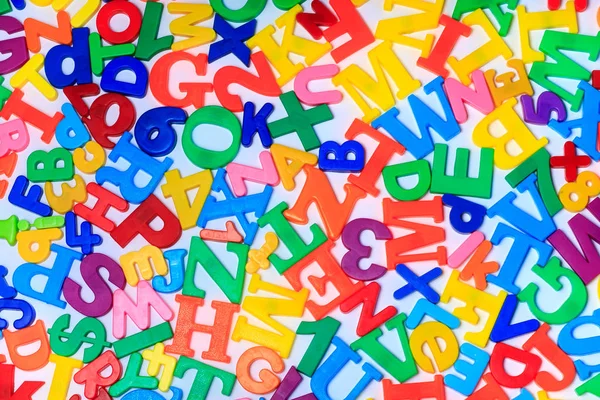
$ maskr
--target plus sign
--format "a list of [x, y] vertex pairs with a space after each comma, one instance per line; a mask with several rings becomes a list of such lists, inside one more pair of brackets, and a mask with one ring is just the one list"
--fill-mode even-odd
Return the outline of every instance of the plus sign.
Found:
[[580, 156], [577, 155], [575, 146], [573, 142], [566, 142], [564, 145], [564, 156], [554, 156], [550, 158], [550, 164], [552, 168], [565, 168], [565, 178], [567, 182], [574, 182], [578, 176], [578, 167], [586, 167], [590, 165], [591, 161], [590, 157], [584, 155]]
[[600, 70], [593, 70], [591, 75], [592, 85], [595, 89], [600, 89]]

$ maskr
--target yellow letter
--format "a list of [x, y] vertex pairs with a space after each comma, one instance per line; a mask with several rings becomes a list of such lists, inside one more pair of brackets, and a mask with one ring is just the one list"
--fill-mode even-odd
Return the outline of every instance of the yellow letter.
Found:
[[48, 395], [48, 399], [59, 400], [66, 400], [70, 384], [72, 380], [74, 370], [83, 368], [83, 362], [79, 360], [61, 356], [51, 353], [48, 360], [56, 365], [53, 377], [52, 376], [51, 384]]
[[482, 330], [476, 333], [472, 332], [465, 333], [464, 339], [473, 344], [481, 348], [485, 348], [489, 340], [490, 334], [507, 295], [503, 290], [496, 296], [486, 292], [478, 290], [459, 280], [459, 271], [453, 270], [449, 280], [441, 296], [441, 301], [446, 304], [453, 298], [463, 301], [466, 306], [458, 307], [453, 311], [453, 315], [464, 321], [474, 325], [478, 324], [480, 319], [475, 310], [476, 308], [489, 313], [488, 318]]
[[[439, 372], [442, 372], [448, 369], [455, 363], [459, 356], [459, 347], [457, 339], [450, 328], [439, 322], [433, 321], [420, 324], [412, 333], [410, 337], [410, 348], [414, 358], [419, 367], [425, 371], [434, 374], [436, 371], [433, 364], [423, 349], [424, 344], [428, 345]], [[440, 339], [445, 343], [444, 350], [441, 349], [438, 340]]]
[[370, 122], [380, 115], [381, 111], [369, 105], [362, 95], [374, 102], [381, 109], [386, 111], [395, 105], [396, 101], [386, 77], [385, 70], [395, 83], [398, 90], [396, 97], [401, 100], [421, 86], [421, 82], [413, 78], [393, 51], [391, 42], [384, 42], [368, 52], [368, 56], [376, 78], [374, 79], [357, 65], [353, 64], [343, 70], [331, 80], [336, 87], [341, 85], [359, 107], [364, 114], [363, 121]]
[[[295, 186], [294, 178], [302, 169], [304, 165], [316, 165], [318, 161], [318, 157], [313, 154], [278, 144], [273, 144], [270, 149], [276, 167], [284, 189], [288, 191], [294, 190]], [[291, 162], [287, 163], [289, 159]]]
[[307, 289], [303, 288], [299, 292], [262, 281], [259, 274], [252, 274], [248, 290], [251, 294], [263, 290], [289, 299], [282, 299], [252, 296], [245, 296], [241, 308], [278, 332], [277, 333], [248, 324], [248, 317], [240, 316], [237, 321], [231, 338], [237, 342], [243, 339], [271, 349], [278, 352], [282, 358], [288, 358], [295, 338], [295, 332], [271, 317], [273, 315], [293, 317], [301, 317], [304, 312], [305, 303], [309, 293]]
[[17, 247], [19, 254], [26, 262], [31, 263], [38, 264], [46, 260], [50, 255], [51, 251], [50, 247], [53, 241], [59, 240], [63, 238], [63, 231], [59, 228], [50, 228], [48, 229], [42, 229], [18, 232], [16, 236], [17, 242]]
[[209, 20], [213, 14], [213, 10], [211, 6], [207, 4], [183, 3], [177, 2], [167, 4], [168, 13], [173, 14], [186, 14], [174, 20], [169, 24], [169, 29], [173, 35], [185, 36], [190, 38], [178, 42], [174, 42], [171, 47], [173, 51], [183, 50], [213, 42], [216, 37], [215, 31], [211, 28], [195, 26], [195, 24]]
[[[86, 0], [84, 5], [80, 7], [76, 13], [72, 16], [71, 21], [71, 25], [75, 28], [84, 27], [90, 19], [94, 16], [100, 7], [102, 1], [98, 0]], [[55, 0], [52, 2], [52, 6], [55, 11], [59, 11], [64, 10], [72, 4], [73, 0]]]
[[483, 11], [479, 9], [464, 18], [462, 22], [467, 25], [472, 27], [476, 25], [481, 26], [489, 38], [488, 42], [483, 45], [460, 60], [453, 56], [448, 58], [448, 62], [451, 67], [464, 85], [468, 85], [472, 82], [470, 76], [472, 72], [484, 66], [499, 56], [507, 60], [513, 56], [512, 52], [497, 32], [495, 28]]
[[[548, 143], [548, 138], [543, 138], [537, 139], [528, 128], [513, 108], [517, 102], [516, 98], [511, 98], [491, 113], [483, 118], [473, 130], [472, 138], [475, 145], [482, 148], [487, 147], [494, 149], [494, 163], [498, 168], [508, 170], [515, 168]], [[494, 122], [498, 122], [503, 126], [505, 133], [500, 137], [490, 134], [490, 127]], [[509, 153], [507, 147], [510, 142], [517, 145], [521, 150], [519, 154], [513, 155]]]
[[[84, 145], [84, 148], [76, 148], [73, 152], [73, 162], [76, 168], [86, 174], [92, 174], [105, 164], [106, 159], [106, 155], [103, 147], [96, 142], [90, 141]], [[92, 159], [88, 161], [86, 155], [86, 151], [92, 155]]]
[[516, 9], [518, 20], [521, 49], [522, 53], [521, 60], [526, 64], [538, 61], [544, 61], [545, 56], [542, 52], [531, 49], [529, 33], [534, 30], [542, 30], [560, 28], [567, 28], [569, 33], [578, 33], [578, 25], [577, 16], [573, 1], [567, 1], [565, 10], [545, 11], [528, 13], [524, 5], [519, 5]]
[[79, 175], [75, 174], [73, 178], [76, 184], [73, 187], [69, 186], [66, 182], [61, 184], [62, 195], [58, 196], [54, 193], [52, 182], [47, 181], [44, 186], [44, 190], [48, 203], [53, 210], [61, 214], [64, 214], [73, 209], [75, 202], [81, 203], [85, 203], [88, 197], [85, 182]]
[[394, 5], [408, 7], [422, 12], [388, 19], [379, 21], [375, 33], [376, 38], [415, 48], [421, 50], [421, 57], [428, 57], [435, 38], [434, 34], [426, 34], [423, 40], [405, 35], [437, 28], [444, 4], [444, 0], [436, 0], [433, 2], [426, 0], [385, 0], [383, 7], [385, 11], [392, 11]]
[[46, 98], [51, 101], [55, 101], [58, 97], [58, 93], [56, 90], [39, 72], [44, 64], [44, 56], [41, 54], [35, 54], [14, 74], [10, 80], [11, 87], [21, 89], [29, 82]]
[[274, 21], [278, 28], [284, 28], [283, 38], [280, 46], [271, 35], [275, 34], [275, 28], [270, 24], [247, 41], [247, 45], [251, 49], [259, 47], [265, 55], [271, 64], [279, 72], [279, 78], [277, 78], [277, 83], [282, 86], [294, 78], [305, 66], [303, 63], [293, 63], [289, 58], [289, 54], [292, 53], [303, 56], [306, 65], [310, 66], [330, 51], [333, 46], [329, 43], [320, 43], [294, 35], [297, 14], [303, 11], [301, 5], [296, 5]]
[[149, 362], [147, 370], [148, 375], [156, 377], [160, 372], [161, 366], [164, 367], [159, 382], [158, 388], [163, 392], [168, 392], [172, 382], [175, 368], [177, 361], [175, 357], [168, 355], [164, 352], [165, 347], [163, 343], [157, 343], [152, 350], [147, 349], [142, 352], [142, 357]]
[[[197, 221], [206, 199], [210, 192], [213, 178], [210, 170], [201, 171], [189, 176], [182, 178], [178, 169], [174, 169], [165, 173], [166, 183], [161, 186], [162, 193], [165, 198], [172, 198], [179, 221], [184, 230], [197, 226]], [[193, 201], [190, 203], [188, 195], [189, 190], [198, 189]]]
[[[485, 72], [485, 77], [496, 107], [500, 106], [505, 100], [524, 94], [533, 95], [533, 91], [523, 61], [516, 59], [512, 59], [507, 62], [507, 66], [515, 69], [518, 73], [508, 72], [496, 76], [496, 71], [492, 69]], [[503, 85], [499, 86], [496, 86], [496, 82]]]
[[121, 256], [119, 260], [128, 284], [135, 287], [139, 282], [139, 277], [136, 268], [138, 268], [143, 280], [149, 280], [153, 278], [154, 274], [151, 266], [154, 266], [156, 273], [163, 276], [168, 273], [168, 266], [160, 249], [151, 245], [143, 246], [140, 250], [130, 252]]

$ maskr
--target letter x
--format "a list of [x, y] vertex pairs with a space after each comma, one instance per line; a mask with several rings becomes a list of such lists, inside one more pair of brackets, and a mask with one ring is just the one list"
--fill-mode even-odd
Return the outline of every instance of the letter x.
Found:
[[235, 28], [228, 23], [220, 16], [216, 13], [213, 28], [217, 34], [224, 39], [210, 45], [208, 56], [208, 63], [211, 63], [229, 54], [233, 54], [241, 60], [246, 66], [250, 66], [250, 58], [251, 52], [244, 42], [252, 37], [255, 32], [257, 24], [257, 20], [252, 20], [239, 27]]
[[393, 296], [397, 301], [407, 296], [416, 291], [422, 294], [429, 302], [436, 304], [439, 302], [440, 298], [439, 294], [429, 287], [429, 283], [434, 280], [442, 274], [441, 268], [437, 267], [432, 269], [420, 277], [403, 264], [396, 265], [396, 271], [407, 283], [407, 284], [395, 291]]

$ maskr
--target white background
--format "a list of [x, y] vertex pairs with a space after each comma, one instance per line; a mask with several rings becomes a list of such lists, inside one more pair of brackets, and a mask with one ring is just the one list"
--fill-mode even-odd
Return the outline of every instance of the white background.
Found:
[[[343, 136], [353, 119], [363, 115], [346, 94], [344, 101], [331, 107], [334, 119], [315, 127], [321, 142], [328, 140], [345, 141]], [[207, 77], [197, 77], [191, 64], [179, 63], [171, 72], [171, 91], [177, 93], [178, 82], [211, 82], [215, 72], [224, 65], [244, 66], [234, 55], [229, 56], [209, 65]], [[382, 287], [377, 312], [391, 303], [400, 311], [409, 314], [420, 295], [415, 294], [396, 302], [391, 294], [405, 283], [393, 270], [378, 280]], [[215, 314], [209, 305], [212, 300], [227, 300], [201, 267], [197, 269], [196, 284], [206, 291], [205, 306], [198, 314], [197, 322], [211, 325]], [[396, 5], [392, 12], [383, 12], [383, 0], [371, 0], [359, 9], [373, 32], [379, 20], [408, 14], [414, 11]], [[382, 192], [379, 198], [368, 197], [359, 201], [349, 220], [361, 217], [382, 220], [381, 199], [387, 195], [381, 178], [376, 185]], [[348, 365], [330, 386], [329, 393], [333, 399], [344, 399], [350, 386], [362, 376], [360, 365]], [[221, 149], [227, 148], [232, 138], [223, 130], [212, 127], [203, 127], [194, 133], [195, 142], [208, 148]], [[394, 44], [394, 50], [413, 75], [424, 85], [434, 79], [434, 75], [416, 66], [419, 50]], [[69, 306], [63, 310], [28, 298], [49, 329], [57, 317], [65, 313], [72, 314], [71, 327], [83, 317]], [[461, 133], [449, 142], [450, 148], [465, 147], [476, 150], [471, 139], [472, 128], [481, 120], [482, 114], [469, 107], [469, 120], [461, 126]], [[344, 314], [337, 310], [330, 315], [343, 323], [337, 335], [349, 344], [356, 339], [355, 330], [360, 311], [359, 307], [351, 313]], [[118, 260], [119, 255], [141, 248], [146, 242], [139, 237], [122, 250], [106, 233], [94, 229], [104, 237], [104, 244], [94, 250]], [[274, 103], [275, 110], [268, 121], [274, 121], [286, 115], [278, 99], [259, 96], [234, 84], [229, 90], [241, 94], [243, 101], [255, 101], [258, 110], [265, 102]], [[57, 101], [50, 103], [29, 85], [24, 88], [25, 98], [47, 113], [58, 111], [66, 99], [61, 93]], [[587, 12], [578, 14], [580, 33], [595, 35], [598, 30], [596, 15], [600, 0], [592, 0]], [[58, 146], [57, 142], [47, 145], [39, 141], [37, 129], [31, 128], [32, 143], [19, 157], [19, 162], [10, 181], [26, 173], [25, 161], [28, 153], [37, 149], [50, 149]], [[471, 36], [460, 40], [453, 53], [460, 59], [488, 39], [477, 26]], [[22, 21], [30, 15], [44, 22], [56, 24], [55, 13], [50, 6], [44, 9], [28, 4], [25, 10], [10, 13]], [[292, 207], [304, 183], [304, 174], [298, 174], [294, 191], [286, 192], [281, 185], [275, 188], [269, 208], [284, 200]], [[385, 264], [384, 244], [367, 232], [362, 237], [363, 242], [373, 246], [372, 258], [360, 262], [363, 267], [372, 263]], [[532, 126], [532, 130], [537, 137], [547, 136], [550, 142], [548, 148], [552, 155], [562, 155], [563, 138], [546, 127]], [[235, 162], [259, 167], [258, 154], [263, 150], [257, 136], [251, 148], [241, 147]], [[253, 343], [229, 341], [228, 353], [233, 360], [230, 364], [208, 363], [235, 374], [235, 361]], [[506, 171], [495, 169], [493, 198], [479, 203], [490, 206], [512, 189], [504, 179]], [[185, 156], [178, 141], [178, 146], [169, 156], [184, 177], [198, 170]], [[569, 286], [557, 296], [542, 282], [543, 309], [554, 310], [570, 292]], [[310, 341], [311, 336], [298, 336], [290, 357], [285, 360], [286, 370], [300, 361]], [[15, 248], [0, 240], [3, 262], [11, 272], [23, 263]], [[16, 387], [25, 380], [52, 380], [54, 365], [48, 364], [44, 369], [33, 373], [17, 372]], [[516, 282], [522, 288], [530, 281], [541, 283], [541, 279], [529, 271], [537, 257], [534, 253], [529, 256]], [[355, 63], [372, 73], [365, 54], [381, 41], [376, 42], [340, 63], [342, 69]], [[446, 244], [449, 255], [467, 237], [454, 232], [450, 226], [446, 208]], [[516, 12], [509, 34], [505, 39], [516, 57], [521, 57]], [[258, 31], [274, 21], [282, 12], [269, 3], [258, 19]], [[32, 221], [34, 215], [11, 205], [5, 197], [2, 201], [0, 219], [14, 214]], [[149, 94], [143, 99], [133, 99], [138, 117], [145, 111], [161, 105]], [[584, 314], [588, 315], [598, 307], [597, 279], [588, 285], [589, 302]], [[224, 244], [208, 243], [231, 270], [237, 261], [233, 255], [226, 253]], [[333, 174], [328, 175], [339, 197], [343, 199], [347, 174]], [[197, 359], [208, 346], [208, 335], [194, 334], [192, 345]], [[411, 128], [416, 128], [407, 101], [397, 101], [402, 120]], [[488, 259], [502, 263], [511, 241], [506, 240], [499, 246], [495, 247]], [[287, 281], [272, 268], [261, 272], [263, 280], [287, 286]], [[383, 399], [381, 384], [371, 383], [360, 398]], [[198, 235], [199, 228], [186, 230], [174, 248], [189, 249], [190, 237]], [[297, 135], [291, 134], [274, 141], [294, 148], [302, 148]], [[567, 392], [550, 394], [553, 399], [576, 399], [574, 389], [580, 383], [577, 379]], [[500, 218], [487, 219], [481, 229], [489, 240]], [[529, 11], [546, 10], [545, 1], [521, 0]], [[392, 351], [399, 352], [398, 337], [388, 333], [382, 340]], [[443, 291], [450, 269], [444, 266], [444, 274], [432, 284], [439, 294]], [[173, 18], [164, 8], [159, 35], [169, 34], [168, 25]], [[409, 264], [412, 270], [421, 274], [436, 266], [430, 262]], [[192, 372], [182, 380], [175, 378], [172, 385], [186, 390], [191, 386]], [[554, 218], [559, 227], [565, 227], [571, 214], [563, 210]], [[505, 61], [499, 58], [483, 69], [495, 68], [499, 73], [507, 71]], [[415, 94], [439, 110], [439, 102], [419, 89]], [[526, 305], [519, 305], [515, 322], [531, 317]], [[557, 191], [564, 183], [563, 170], [553, 170], [553, 176]], [[477, 331], [477, 327], [462, 323], [456, 334], [462, 344], [464, 331]], [[221, 384], [215, 381], [209, 395], [209, 399], [221, 399]], [[288, 327], [295, 330], [301, 319], [276, 317]], [[331, 287], [325, 299], [318, 299], [313, 292], [310, 297], [322, 305], [335, 296], [335, 289]], [[582, 54], [569, 54], [590, 69], [595, 66]], [[364, 145], [369, 157], [376, 145], [362, 136], [358, 139]], [[471, 172], [476, 173], [480, 157], [477, 150], [471, 157]], [[107, 216], [118, 224], [127, 216], [111, 210]], [[111, 313], [101, 319], [107, 328], [109, 341], [113, 340], [111, 333]], [[309, 211], [310, 222], [322, 223], [317, 211], [313, 205]], [[309, 391], [309, 380], [305, 379], [294, 395], [299, 396]], [[537, 49], [543, 32], [532, 32], [531, 37], [532, 46]], [[50, 386], [48, 382], [33, 398], [45, 400]], [[307, 225], [295, 227], [306, 241], [311, 240]], [[232, 398], [247, 397], [247, 393], [236, 383]], [[173, 295], [162, 295], [176, 313], [178, 308]], [[303, 282], [309, 287], [306, 277], [313, 272], [319, 274], [319, 268], [314, 266], [304, 271]], [[339, 260], [346, 251], [339, 241], [333, 252]], [[262, 229], [256, 236], [254, 249], [262, 244], [266, 230]], [[451, 16], [455, 1], [447, 0], [443, 12]], [[430, 381], [432, 377], [422, 373], [408, 382]], [[188, 50], [191, 54], [208, 53], [208, 45]], [[315, 90], [333, 87], [329, 81], [314, 83]], [[516, 203], [535, 211], [533, 204], [529, 199], [527, 205], [521, 195]], [[74, 265], [70, 277], [82, 283], [78, 267]], [[208, 228], [223, 229], [225, 220], [210, 222]], [[403, 157], [392, 159], [391, 164], [413, 160], [407, 152]], [[213, 92], [206, 96], [206, 104], [219, 104]], [[584, 358], [589, 365], [600, 362], [598, 354]], [[126, 17], [113, 18], [114, 27], [126, 24]], [[463, 397], [448, 388], [447, 399], [459, 399]], [[316, 63], [320, 65], [333, 63], [328, 54]], [[262, 191], [261, 185], [250, 184], [250, 194]], [[79, 386], [73, 383], [68, 396], [81, 392]], [[44, 40], [42, 54], [47, 52], [54, 44]], [[508, 342], [519, 348], [526, 336]], [[296, 35], [309, 37], [299, 24], [296, 29]], [[257, 361], [253, 370], [256, 377], [258, 370], [267, 365]], [[552, 327], [550, 334], [555, 340], [561, 327]], [[289, 254], [281, 245], [277, 252], [285, 259]], [[153, 313], [152, 326], [162, 322], [159, 316]], [[553, 372], [555, 368], [544, 361], [542, 369]], [[67, 9], [70, 14], [83, 0], [76, 0], [74, 5]], [[282, 92], [293, 90], [293, 82], [282, 87]], [[137, 328], [130, 322], [127, 333], [138, 332]], [[0, 341], [0, 353], [7, 355], [4, 342]], [[371, 359], [361, 353], [364, 359], [383, 372]], [[393, 234], [397, 237], [407, 233], [395, 228]], [[5, 311], [2, 316], [12, 322], [13, 315]], [[490, 284], [487, 290], [496, 294], [499, 289]], [[458, 302], [442, 306], [448, 310], [454, 309]], [[598, 334], [598, 329], [590, 328], [586, 335]], [[237, 1], [229, 0], [226, 4], [235, 9]], [[94, 18], [88, 25], [92, 31], [96, 31]], [[578, 82], [567, 82], [569, 89], [573, 90]], [[133, 297], [136, 290], [128, 286], [127, 293]], [[512, 399], [519, 393], [514, 390], [507, 390]], [[146, 64], [150, 68], [163, 53]], [[53, 261], [52, 255], [43, 265], [50, 267]], [[333, 43], [337, 47], [347, 39], [341, 38]], [[41, 279], [33, 285], [41, 289], [44, 283]], [[534, 394], [539, 389], [531, 385], [527, 388]], [[133, 1], [143, 11], [144, 2]], [[302, 319], [313, 319], [307, 310]], [[94, 176], [82, 175], [88, 181], [92, 181]], [[433, 139], [439, 143], [442, 139], [434, 134]], [[201, 26], [212, 26], [212, 22], [206, 21]], [[180, 137], [184, 126], [177, 126]], [[542, 90], [534, 84], [536, 95]], [[171, 199], [166, 204], [174, 211]], [[493, 345], [490, 341], [487, 351], [491, 352]], [[438, 37], [441, 29], [432, 32]], [[54, 183], [55, 189], [59, 191], [59, 183]], [[123, 370], [128, 363], [123, 359]], [[482, 314], [482, 323], [488, 317]], [[81, 351], [73, 357], [82, 357]], [[64, 240], [57, 242], [66, 247]], [[453, 168], [449, 160], [448, 171]], [[520, 114], [520, 104], [515, 107]], [[163, 199], [158, 189], [156, 194]], [[450, 150], [450, 160], [454, 151]]]

